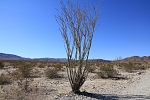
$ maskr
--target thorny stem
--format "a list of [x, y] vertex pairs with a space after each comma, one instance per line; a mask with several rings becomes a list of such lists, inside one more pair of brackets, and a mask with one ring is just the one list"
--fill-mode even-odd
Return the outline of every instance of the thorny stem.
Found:
[[[95, 26], [97, 22], [100, 15], [99, 9], [99, 5], [96, 9], [94, 6], [90, 7], [90, 6], [86, 4], [82, 7], [77, 3], [70, 2], [70, 0], [64, 2], [61, 0], [61, 11], [58, 15], [54, 16], [56, 17], [56, 20], [60, 26], [60, 31], [66, 45], [66, 51], [68, 59], [67, 69], [67, 73], [72, 89], [73, 92], [75, 93], [79, 92], [80, 87], [83, 85], [87, 77], [89, 68], [88, 63], [88, 57], [89, 55], [93, 37]], [[69, 39], [70, 38], [72, 39]]]

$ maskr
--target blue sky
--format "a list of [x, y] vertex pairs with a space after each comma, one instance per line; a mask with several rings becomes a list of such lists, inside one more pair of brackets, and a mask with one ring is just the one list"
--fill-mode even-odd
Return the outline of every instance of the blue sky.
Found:
[[[60, 0], [0, 0], [0, 52], [3, 53], [15, 54], [23, 57], [38, 58], [42, 57], [59, 58], [66, 58], [66, 54], [62, 37], [59, 30], [59, 27], [54, 17], [57, 13], [56, 8], [60, 9]], [[98, 58], [110, 60], [113, 60], [120, 56], [123, 58], [133, 56], [150, 56], [150, 0], [104, 0], [101, 6], [102, 12], [98, 22], [98, 26], [94, 34], [90, 55], [90, 58]], [[99, 0], [82, 0], [84, 2], [95, 3]]]

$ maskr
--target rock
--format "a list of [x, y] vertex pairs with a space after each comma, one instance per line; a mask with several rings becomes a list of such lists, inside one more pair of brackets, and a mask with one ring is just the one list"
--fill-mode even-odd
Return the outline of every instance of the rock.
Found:
[[139, 75], [143, 74], [140, 72], [135, 73], [138, 75]]

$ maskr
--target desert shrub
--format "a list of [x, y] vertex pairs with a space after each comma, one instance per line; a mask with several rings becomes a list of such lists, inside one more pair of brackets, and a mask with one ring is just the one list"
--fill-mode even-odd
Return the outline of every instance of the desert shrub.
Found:
[[33, 78], [37, 78], [42, 76], [40, 76], [40, 71], [39, 70], [35, 68], [36, 69], [33, 69], [30, 76]]
[[24, 65], [24, 62], [22, 61], [17, 60], [13, 60], [11, 66], [12, 64], [13, 68], [18, 68], [19, 66]]
[[124, 63], [123, 66], [124, 70], [130, 73], [134, 72], [136, 70], [145, 70], [147, 68], [145, 66], [140, 64], [141, 63], [134, 63], [130, 62], [128, 63]]
[[130, 72], [130, 74], [133, 70], [133, 64], [129, 62], [130, 63], [123, 63], [122, 65], [124, 69], [126, 72]]
[[56, 63], [58, 64], [52, 65], [58, 69], [56, 70], [61, 70], [62, 66], [60, 63]]
[[44, 68], [45, 66], [42, 64], [37, 67], [41, 68]]
[[141, 66], [138, 66], [138, 70], [145, 70], [146, 68], [147, 67], [143, 65], [139, 65]]
[[11, 73], [10, 73], [14, 81], [21, 80], [25, 79], [23, 78], [21, 72], [18, 70], [16, 70], [14, 71]]
[[4, 66], [4, 65], [1, 61], [0, 63], [0, 68], [1, 70]]
[[45, 71], [45, 75], [46, 77], [51, 79], [55, 78], [59, 78], [60, 76], [58, 74], [58, 69], [54, 68], [47, 68]]
[[108, 64], [100, 67], [100, 72], [97, 72], [98, 76], [100, 76], [102, 78], [114, 78], [117, 74], [118, 76], [118, 73], [113, 67], [111, 64]]
[[[29, 82], [32, 81], [31, 74], [32, 68], [30, 64], [31, 63], [24, 63], [24, 65], [18, 67], [18, 72], [19, 74], [18, 79], [19, 77], [18, 84], [21, 88], [22, 86], [22, 88], [26, 93], [27, 91], [27, 89], [29, 85]], [[24, 80], [25, 78], [25, 82]]]
[[0, 76], [0, 85], [3, 85], [11, 83], [11, 81], [10, 77], [9, 77], [6, 75], [2, 73]]
[[43, 63], [39, 62], [35, 65], [40, 68], [45, 68], [45, 65]]
[[11, 65], [8, 61], [4, 61], [3, 63], [5, 67], [11, 66]]
[[32, 71], [30, 64], [27, 63], [23, 65], [18, 67], [19, 71], [20, 72], [21, 72], [22, 77], [25, 78], [29, 78], [31, 73], [31, 69]]
[[88, 70], [91, 74], [92, 73], [95, 71], [96, 67], [94, 66], [90, 66]]
[[32, 78], [23, 76], [26, 74], [23, 75], [19, 70], [16, 70], [11, 73], [11, 74], [13, 77], [13, 81], [16, 81], [18, 83], [19, 89], [20, 89], [22, 90], [20, 91], [27, 92], [28, 86], [29, 88], [29, 84], [32, 80], [33, 82]]

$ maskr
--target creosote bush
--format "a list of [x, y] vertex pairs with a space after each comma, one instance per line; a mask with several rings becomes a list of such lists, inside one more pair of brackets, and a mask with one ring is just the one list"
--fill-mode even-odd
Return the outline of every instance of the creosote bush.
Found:
[[130, 73], [131, 73], [137, 70], [145, 70], [147, 68], [145, 66], [140, 63], [137, 63], [129, 62], [127, 63], [123, 63], [122, 65], [125, 71], [129, 72]]
[[61, 70], [62, 66], [60, 63], [56, 63], [55, 65], [52, 65], [59, 70]]
[[23, 65], [18, 67], [19, 71], [20, 72], [21, 72], [22, 77], [25, 78], [29, 78], [31, 73], [31, 68], [30, 64], [25, 64]]
[[0, 76], [0, 85], [3, 85], [11, 83], [11, 81], [10, 77], [9, 77], [6, 75], [2, 73]]
[[0, 63], [0, 68], [1, 70], [4, 66], [4, 65], [1, 61]]
[[91, 74], [92, 73], [95, 71], [96, 67], [94, 66], [90, 66], [88, 70]]
[[21, 72], [18, 71], [20, 70], [16, 70], [11, 73], [10, 74], [12, 77], [14, 81], [23, 80], [24, 78], [22, 76]]
[[40, 68], [45, 68], [45, 65], [41, 63], [39, 63], [36, 65]]
[[117, 74], [118, 76], [118, 72], [112, 67], [114, 66], [110, 64], [106, 64], [106, 65], [100, 67], [100, 72], [97, 72], [98, 76], [100, 76], [102, 78], [112, 78], [116, 77]]
[[17, 67], [19, 68], [11, 73], [11, 74], [13, 77], [15, 82], [16, 80], [18, 84], [18, 85], [22, 90], [23, 91], [26, 93], [29, 85], [30, 84], [28, 83], [32, 81], [31, 73], [32, 69], [31, 65], [32, 66], [30, 63], [26, 62], [27, 63], [22, 63], [22, 65]]
[[51, 79], [55, 78], [59, 78], [60, 76], [58, 74], [58, 69], [56, 68], [47, 68], [45, 71], [45, 75], [46, 77]]
[[32, 70], [31, 75], [30, 77], [34, 78], [38, 78], [42, 76], [40, 74], [42, 73], [37, 69], [36, 68]]

